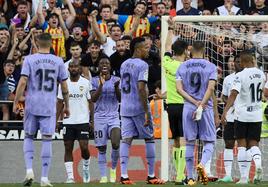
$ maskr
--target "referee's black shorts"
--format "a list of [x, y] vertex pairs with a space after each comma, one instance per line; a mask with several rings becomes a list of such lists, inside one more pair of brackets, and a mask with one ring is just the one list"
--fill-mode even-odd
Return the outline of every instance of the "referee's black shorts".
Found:
[[183, 137], [183, 129], [182, 120], [183, 108], [183, 104], [168, 104], [167, 106], [168, 120], [169, 118], [170, 127], [172, 134], [172, 138], [175, 139], [179, 137]]

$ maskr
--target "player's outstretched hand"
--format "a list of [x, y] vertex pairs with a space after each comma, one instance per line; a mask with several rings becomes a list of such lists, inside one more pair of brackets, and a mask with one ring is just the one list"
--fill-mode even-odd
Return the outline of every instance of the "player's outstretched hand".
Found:
[[64, 117], [65, 118], [69, 118], [70, 116], [70, 111], [68, 107], [64, 107], [63, 113]]
[[145, 113], [145, 121], [144, 126], [148, 126], [150, 123], [150, 113]]
[[15, 114], [19, 114], [17, 113], [19, 112], [17, 104], [14, 102], [13, 105], [13, 110], [12, 110]]

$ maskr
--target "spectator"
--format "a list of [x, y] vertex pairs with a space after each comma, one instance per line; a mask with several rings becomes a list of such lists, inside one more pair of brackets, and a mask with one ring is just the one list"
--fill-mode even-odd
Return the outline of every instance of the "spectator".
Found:
[[[6, 60], [3, 65], [3, 69], [4, 75], [6, 80], [4, 82], [1, 87], [1, 92], [4, 92], [0, 94], [2, 95], [2, 98], [0, 99], [6, 100], [13, 99], [15, 98], [11, 96], [15, 94], [14, 93], [16, 86], [15, 81], [12, 75], [12, 74], [14, 71], [15, 64], [14, 63], [12, 60]], [[10, 119], [9, 108], [8, 104], [3, 104], [2, 107], [3, 116], [3, 120], [8, 120]], [[7, 126], [7, 124], [2, 124], [5, 126]]]
[[258, 13], [260, 15], [268, 15], [268, 8], [265, 4], [265, 0], [254, 0], [255, 6], [250, 7], [248, 11], [247, 13], [246, 11], [246, 14], [253, 15], [253, 14]]
[[66, 59], [70, 59], [71, 58], [70, 47], [71, 47], [71, 43], [75, 42], [79, 44], [82, 50], [83, 55], [84, 54], [86, 53], [86, 49], [88, 42], [87, 38], [83, 36], [83, 31], [82, 33], [83, 25], [79, 23], [75, 23], [72, 28], [72, 34], [67, 40], [65, 44], [66, 52]]
[[69, 69], [68, 71], [69, 65], [69, 63], [72, 62], [79, 62], [79, 65], [81, 61], [81, 57], [82, 49], [80, 44], [74, 41], [70, 44], [70, 46], [69, 51], [71, 55], [71, 58], [67, 61], [66, 61], [64, 65], [65, 65], [66, 70], [68, 73], [69, 75]]
[[178, 11], [177, 10], [177, 15], [201, 15], [201, 12], [195, 8], [194, 9], [191, 5], [192, 0], [181, 0], [182, 4], [183, 4], [183, 8]]
[[77, 22], [83, 25], [84, 26], [83, 30], [86, 30], [88, 26], [87, 17], [87, 16], [90, 12], [89, 5], [85, 3], [82, 3], [82, 0], [74, 0], [74, 1], [73, 5], [76, 13], [76, 17], [75, 22], [76, 24]]
[[113, 75], [120, 77], [120, 68], [122, 63], [129, 58], [131, 58], [131, 55], [129, 49], [128, 50], [123, 39], [121, 39], [116, 41], [116, 50], [110, 57], [111, 65], [113, 73]]
[[150, 28], [150, 32], [152, 35], [160, 37], [161, 31], [161, 16], [166, 15], [166, 7], [165, 9], [166, 5], [162, 2], [161, 2], [157, 4], [157, 15], [156, 15], [158, 18], [156, 22], [155, 20], [154, 24], [153, 22]]
[[205, 9], [202, 11], [202, 15], [212, 15], [211, 11], [207, 9]]
[[82, 58], [81, 62], [82, 70], [82, 74], [83, 74], [85, 78], [90, 79], [91, 79], [90, 73], [92, 76], [93, 77], [99, 75], [99, 71], [98, 66], [99, 62], [102, 57], [107, 57], [101, 50], [100, 48], [101, 44], [96, 40], [92, 41], [94, 42], [89, 43], [88, 47], [88, 51], [84, 57]]
[[66, 41], [69, 37], [69, 33], [66, 27], [61, 14], [61, 9], [59, 8], [54, 8], [53, 13], [52, 11], [47, 22], [44, 17], [42, 11], [42, 1], [40, 1], [37, 12], [38, 16], [39, 22], [42, 26], [45, 33], [49, 33], [52, 37], [52, 48], [54, 49], [55, 55], [62, 57], [64, 59], [66, 58], [65, 43], [65, 39]]
[[236, 15], [241, 14], [240, 8], [233, 5], [233, 0], [224, 0], [224, 5], [221, 6], [216, 8], [215, 11], [217, 14], [218, 15]]
[[110, 5], [106, 4], [105, 4], [101, 6], [100, 10], [100, 14], [102, 19], [98, 21], [98, 26], [100, 30], [101, 33], [107, 36], [109, 36], [109, 30], [106, 22], [111, 19], [112, 15], [112, 7]]
[[28, 3], [26, 1], [22, 0], [17, 3], [17, 13], [13, 18], [12, 20], [11, 18], [11, 25], [15, 25], [20, 24], [22, 26], [23, 30], [28, 30], [28, 27], [31, 20], [31, 17], [29, 13]]
[[118, 8], [115, 12], [116, 14], [123, 15], [131, 15], [135, 12], [133, 12], [135, 6], [134, 5], [134, 1], [132, 0], [118, 0]]
[[[125, 34], [128, 34], [134, 32], [133, 37], [139, 37], [146, 33], [149, 33], [150, 29], [150, 24], [151, 24], [157, 20], [157, 18], [153, 16], [152, 16], [148, 18], [146, 15], [147, 9], [147, 5], [145, 1], [139, 1], [138, 3], [137, 1], [134, 11], [134, 15], [127, 16], [125, 15], [113, 15], [113, 19], [119, 20], [118, 21], [118, 22], [124, 29]], [[136, 23], [139, 23], [136, 29]]]
[[132, 40], [132, 37], [128, 35], [124, 35], [122, 38], [122, 39], [125, 43], [126, 47], [126, 49], [130, 50], [130, 44]]
[[76, 17], [76, 13], [74, 8], [71, 2], [71, 0], [67, 0], [63, 1], [66, 2], [67, 6], [64, 6], [64, 8], [62, 8], [62, 17], [64, 21], [66, 26], [68, 29], [72, 28], [72, 26], [74, 22]]
[[[91, 27], [92, 27], [93, 32], [96, 36], [97, 40], [102, 44], [103, 44], [103, 50], [105, 54], [109, 57], [114, 53], [116, 49], [115, 50], [116, 45], [116, 41], [120, 39], [122, 35], [122, 31], [120, 26], [118, 25], [113, 25], [110, 29], [110, 37], [106, 37], [106, 35], [100, 32], [96, 19], [97, 11], [93, 11], [91, 15], [92, 19]], [[132, 34], [131, 32], [130, 35]]]
[[[12, 73], [12, 79], [14, 79], [16, 83], [17, 84], [19, 80], [20, 76], [21, 66], [21, 53], [18, 47], [19, 39], [18, 40], [17, 35], [16, 32], [13, 41], [14, 39], [14, 41], [11, 49], [8, 55], [7, 60], [13, 63], [14, 63], [14, 69]], [[13, 94], [13, 98], [12, 100], [14, 99], [14, 95]]]
[[[46, 13], [47, 17], [44, 18], [46, 18], [49, 17], [48, 18], [52, 15], [50, 15], [53, 11], [56, 7], [57, 9], [57, 0], [47, 0], [48, 8], [46, 9]], [[41, 2], [42, 6], [42, 7], [46, 8], [43, 6], [43, 1], [42, 3], [43, 0], [39, 0], [39, 5]]]

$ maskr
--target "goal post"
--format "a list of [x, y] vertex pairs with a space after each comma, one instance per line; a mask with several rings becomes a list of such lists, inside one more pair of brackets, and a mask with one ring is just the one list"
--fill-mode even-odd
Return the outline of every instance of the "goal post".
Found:
[[[256, 62], [261, 69], [265, 72], [268, 72], [268, 16], [254, 15], [242, 15], [222, 16], [213, 15], [209, 16], [179, 16], [173, 17], [175, 24], [175, 33], [176, 38], [182, 37], [182, 40], [187, 38], [187, 41], [191, 43], [196, 40], [204, 40], [206, 43], [206, 57], [218, 67], [218, 71], [222, 70], [222, 79], [229, 74], [228, 65], [228, 60], [225, 59], [226, 55], [224, 54], [228, 43], [229, 42], [231, 46], [232, 54], [229, 54], [228, 59], [232, 56], [233, 57], [243, 49], [252, 49], [256, 56]], [[162, 126], [161, 149], [161, 178], [166, 181], [171, 180], [170, 173], [172, 171], [169, 164], [172, 160], [170, 153], [168, 134], [168, 121], [166, 111], [164, 111], [164, 107], [162, 107], [162, 115], [161, 122]], [[168, 32], [168, 22], [169, 16], [161, 16], [161, 51], [162, 63], [165, 50], [165, 45]], [[162, 65], [161, 78], [162, 92], [166, 91], [166, 86], [165, 73]], [[218, 146], [214, 155], [218, 156], [219, 146], [222, 150], [224, 145], [222, 139], [217, 139], [216, 145]], [[193, 38], [193, 39], [185, 37], [189, 35], [189, 30], [194, 31], [196, 35], [198, 35], [199, 39]], [[261, 150], [265, 150], [263, 147], [267, 144], [268, 138], [261, 141]], [[258, 33], [252, 31], [252, 25], [258, 25], [257, 27]], [[266, 23], [267, 25], [263, 27], [258, 26], [261, 23]], [[217, 40], [221, 37], [225, 38], [222, 42]], [[237, 170], [233, 175], [237, 176]], [[266, 166], [265, 171], [268, 170], [268, 166]], [[264, 157], [268, 157], [268, 153], [267, 153]], [[218, 88], [219, 95], [221, 90]], [[229, 28], [231, 23], [232, 28]], [[268, 176], [265, 176], [267, 181]], [[177, 31], [176, 28], [176, 23], [177, 25]], [[242, 30], [245, 28], [246, 31]]]

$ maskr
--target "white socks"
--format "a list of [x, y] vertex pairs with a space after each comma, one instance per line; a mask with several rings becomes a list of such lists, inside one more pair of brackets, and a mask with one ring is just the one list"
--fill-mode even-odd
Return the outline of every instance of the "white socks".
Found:
[[231, 177], [232, 166], [233, 160], [233, 149], [224, 149], [224, 164], [226, 175], [226, 176], [230, 176]]
[[260, 147], [254, 146], [250, 148], [250, 152], [253, 159], [255, 163], [255, 165], [257, 169], [262, 168], [261, 152], [259, 148]]
[[73, 162], [65, 162], [65, 166], [67, 174], [67, 178], [70, 179], [74, 179], [73, 166]]
[[211, 171], [211, 159], [209, 159], [205, 165], [205, 169], [206, 173], [208, 176], [212, 176]]
[[238, 154], [237, 156], [239, 168], [241, 177], [241, 180], [244, 180], [248, 178], [247, 168], [246, 161], [247, 163], [246, 156], [246, 147], [238, 147]]
[[87, 160], [83, 159], [83, 170], [89, 170], [90, 159]]

